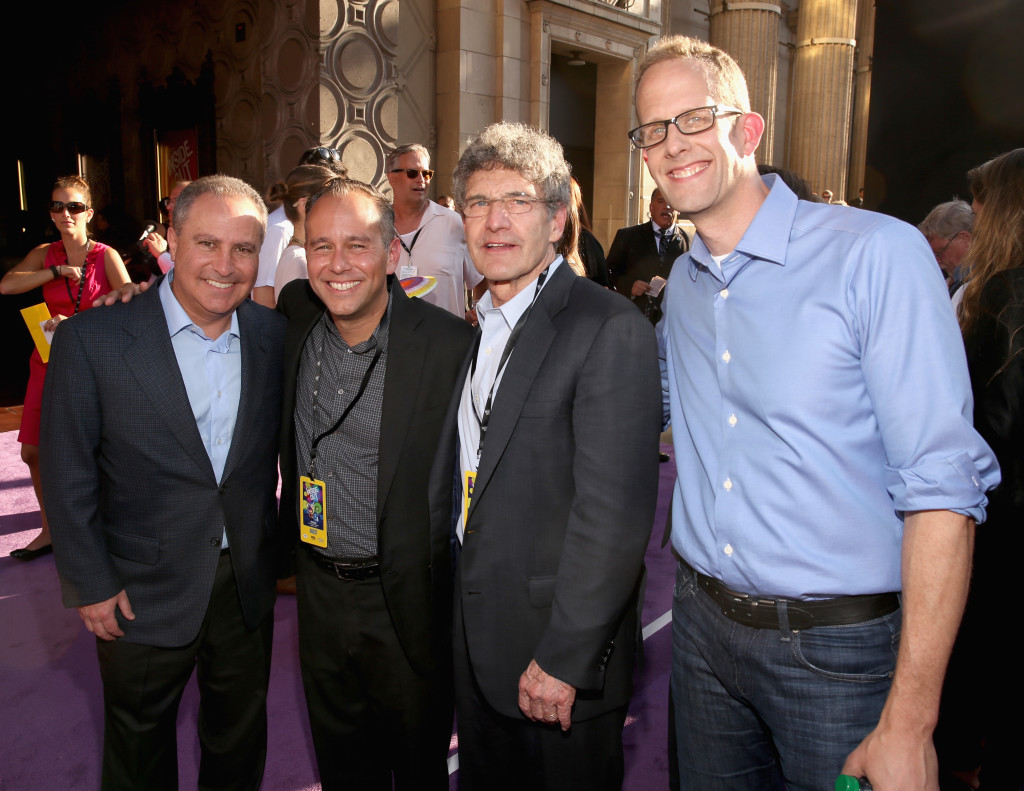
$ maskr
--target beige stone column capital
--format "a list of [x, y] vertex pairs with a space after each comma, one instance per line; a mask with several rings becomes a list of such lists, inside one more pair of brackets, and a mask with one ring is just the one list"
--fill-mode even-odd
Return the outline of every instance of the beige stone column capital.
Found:
[[728, 0], [710, 0], [709, 39], [711, 43], [729, 53], [739, 65], [747, 81], [752, 110], [762, 115], [766, 120], [765, 130], [756, 155], [758, 161], [772, 163], [774, 158], [774, 134], [778, 68], [778, 35], [781, 7], [778, 3], [755, 0], [732, 1]]
[[803, 0], [800, 7], [793, 61], [793, 76], [789, 133], [787, 137], [789, 150], [788, 167], [810, 183], [816, 193], [829, 188], [838, 197], [846, 196], [849, 152], [854, 53], [856, 45], [857, 0]]

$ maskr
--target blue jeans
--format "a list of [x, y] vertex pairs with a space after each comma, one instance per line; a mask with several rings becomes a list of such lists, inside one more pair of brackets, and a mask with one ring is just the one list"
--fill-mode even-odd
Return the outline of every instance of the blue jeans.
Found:
[[673, 610], [673, 661], [671, 681], [681, 791], [750, 791], [754, 789], [796, 789], [815, 791], [832, 788], [847, 756], [877, 724], [890, 687], [900, 638], [901, 611], [864, 623], [794, 631], [789, 628], [786, 602], [778, 603], [779, 629], [755, 629], [730, 620], [698, 585], [694, 573], [681, 564], [677, 571]]

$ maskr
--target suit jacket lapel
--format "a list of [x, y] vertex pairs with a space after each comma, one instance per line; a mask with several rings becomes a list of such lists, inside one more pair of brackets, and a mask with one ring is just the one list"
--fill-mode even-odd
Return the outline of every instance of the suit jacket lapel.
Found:
[[377, 519], [379, 524], [409, 428], [412, 414], [411, 405], [417, 403], [417, 393], [426, 354], [424, 349], [416, 348], [428, 342], [425, 338], [417, 337], [416, 331], [421, 321], [412, 314], [412, 303], [395, 279], [392, 286], [392, 310], [390, 322], [378, 452], [377, 495]]
[[542, 290], [525, 325], [507, 365], [494, 400], [474, 489], [474, 493], [469, 514], [470, 518], [498, 463], [512, 435], [538, 372], [557, 333], [551, 319], [565, 307], [570, 290], [577, 277], [563, 260]]
[[177, 362], [157, 289], [155, 285], [150, 291], [138, 298], [138, 306], [127, 314], [124, 330], [136, 339], [124, 352], [123, 358], [127, 368], [135, 376], [139, 389], [153, 404], [170, 431], [185, 451], [213, 478], [213, 468], [201, 438]]

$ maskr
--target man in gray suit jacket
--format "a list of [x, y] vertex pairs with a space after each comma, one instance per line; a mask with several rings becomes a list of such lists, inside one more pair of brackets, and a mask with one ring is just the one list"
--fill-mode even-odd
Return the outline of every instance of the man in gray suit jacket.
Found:
[[106, 704], [102, 788], [177, 789], [175, 723], [178, 701], [196, 665], [202, 699], [198, 723], [202, 747], [199, 787], [256, 789], [262, 777], [266, 748], [266, 699], [272, 638], [275, 565], [277, 424], [280, 415], [284, 318], [249, 302], [267, 215], [256, 191], [237, 179], [217, 175], [193, 182], [178, 199], [168, 240], [176, 268], [159, 285], [128, 304], [90, 311], [61, 324], [54, 341], [44, 395], [41, 465], [65, 607], [76, 607], [89, 630], [95, 632]]
[[[656, 505], [660, 394], [653, 327], [626, 301], [573, 272], [554, 251], [563, 231], [569, 197], [569, 169], [556, 140], [518, 123], [489, 126], [464, 152], [453, 177], [456, 200], [464, 212], [468, 250], [489, 285], [477, 308], [483, 336], [467, 360], [452, 402], [431, 481], [431, 520], [435, 545], [447, 541], [453, 525], [460, 546], [455, 585], [455, 692], [460, 751], [460, 789], [615, 789], [623, 779], [622, 729], [631, 689], [638, 587]], [[452, 509], [453, 467], [457, 496]]]

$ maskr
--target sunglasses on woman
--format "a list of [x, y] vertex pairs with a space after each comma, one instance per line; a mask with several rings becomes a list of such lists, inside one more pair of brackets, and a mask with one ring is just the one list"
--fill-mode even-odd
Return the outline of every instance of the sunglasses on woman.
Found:
[[72, 215], [77, 215], [87, 210], [88, 206], [82, 202], [75, 201], [71, 202], [51, 201], [49, 205], [49, 209], [50, 213], [61, 213], [65, 211]]

